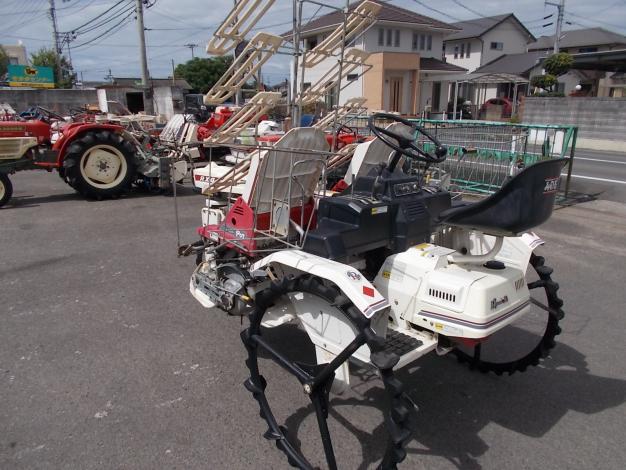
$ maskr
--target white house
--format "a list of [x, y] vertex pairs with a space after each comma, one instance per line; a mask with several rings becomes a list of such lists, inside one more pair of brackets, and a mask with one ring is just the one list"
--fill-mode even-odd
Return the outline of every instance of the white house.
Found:
[[[513, 13], [474, 19], [452, 24], [462, 30], [446, 37], [444, 43], [444, 60], [448, 63], [467, 68], [469, 73], [476, 72], [483, 73], [482, 68], [504, 56], [526, 53], [528, 44], [537, 40], [532, 34], [517, 18]], [[495, 83], [491, 80], [487, 83], [481, 83], [481, 77], [474, 74], [469, 81], [458, 75], [453, 79], [458, 82], [458, 96], [474, 104], [478, 105], [487, 100], [504, 95], [512, 95], [514, 86], [509, 82]]]
[[461, 30], [446, 37], [444, 43], [444, 57], [446, 62], [463, 67], [472, 72], [479, 67], [488, 63], [505, 54], [526, 53], [528, 44], [537, 40], [517, 18], [513, 13], [507, 14], [469, 20], [453, 24]]
[[[446, 107], [448, 95], [448, 85], [440, 82], [429, 82], [421, 87], [423, 76], [435, 72], [441, 75], [465, 72], [464, 68], [445, 63], [441, 60], [445, 35], [456, 32], [458, 28], [415, 12], [383, 2], [376, 22], [350, 46], [362, 49], [370, 53], [366, 67], [360, 68], [347, 77], [346, 87], [340, 94], [340, 104], [353, 97], [364, 96], [367, 100], [366, 106], [371, 110], [385, 110], [416, 116], [425, 106]], [[301, 34], [305, 50], [312, 49], [343, 22], [343, 13], [338, 11], [317, 18], [303, 27]], [[328, 58], [318, 65], [306, 69], [304, 78], [305, 88], [323, 78], [336, 63], [336, 58]], [[327, 96], [327, 104], [334, 104], [334, 96]], [[357, 2], [350, 7], [355, 8], [362, 2]], [[289, 38], [291, 32], [284, 35]]]
[[[559, 51], [571, 54], [574, 60], [571, 70], [558, 78], [559, 83], [556, 90], [568, 95], [580, 88], [578, 93], [591, 96], [620, 97], [625, 95], [626, 88], [622, 77], [626, 69], [626, 37], [601, 28], [584, 28], [586, 29], [567, 30], [562, 33], [559, 43]], [[504, 55], [478, 68], [475, 73], [512, 74], [529, 78], [544, 73], [543, 60], [554, 52], [554, 35], [539, 37], [537, 41], [528, 45], [528, 52]], [[511, 91], [501, 88], [498, 92], [508, 92], [508, 98], [512, 96]]]

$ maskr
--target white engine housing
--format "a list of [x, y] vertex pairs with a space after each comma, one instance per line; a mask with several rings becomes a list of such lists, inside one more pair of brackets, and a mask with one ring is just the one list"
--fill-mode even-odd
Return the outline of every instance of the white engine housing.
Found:
[[393, 322], [402, 328], [411, 324], [446, 336], [470, 338], [485, 338], [512, 322], [530, 311], [529, 295], [523, 270], [512, 264], [506, 263], [504, 269], [490, 269], [478, 264], [453, 264], [448, 261], [448, 257], [454, 250], [430, 244], [422, 244], [388, 258], [379, 272], [374, 282], [375, 287], [389, 300]]

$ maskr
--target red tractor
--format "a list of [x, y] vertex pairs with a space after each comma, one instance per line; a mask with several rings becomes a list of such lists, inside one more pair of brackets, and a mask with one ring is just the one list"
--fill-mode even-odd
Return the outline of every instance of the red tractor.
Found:
[[12, 121], [0, 121], [0, 207], [8, 201], [12, 194], [12, 185], [7, 175], [21, 170], [34, 169], [57, 170], [62, 179], [84, 196], [99, 199], [118, 196], [128, 191], [133, 183], [142, 183], [151, 189], [169, 187], [170, 175], [170, 160], [153, 149], [148, 151], [147, 138], [142, 142], [118, 123], [102, 122], [80, 118], [76, 121], [66, 121], [64, 117], [42, 107], [36, 107], [22, 114], [20, 118]]

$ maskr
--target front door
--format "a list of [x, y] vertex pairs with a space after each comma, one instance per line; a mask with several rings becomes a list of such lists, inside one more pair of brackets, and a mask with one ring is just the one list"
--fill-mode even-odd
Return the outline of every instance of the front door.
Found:
[[439, 111], [440, 106], [441, 86], [441, 82], [434, 82], [432, 88], [432, 99], [431, 104], [432, 102], [431, 110], [434, 112]]
[[403, 77], [391, 77], [389, 81], [390, 85], [390, 111], [395, 112], [401, 112], [402, 104]]

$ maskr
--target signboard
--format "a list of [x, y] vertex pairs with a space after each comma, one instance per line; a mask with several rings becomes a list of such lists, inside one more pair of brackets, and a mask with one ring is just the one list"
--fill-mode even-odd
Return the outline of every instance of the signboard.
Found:
[[49, 67], [30, 66], [18, 65], [8, 65], [8, 81], [10, 87], [21, 87], [44, 88], [54, 88], [54, 77], [53, 68]]

